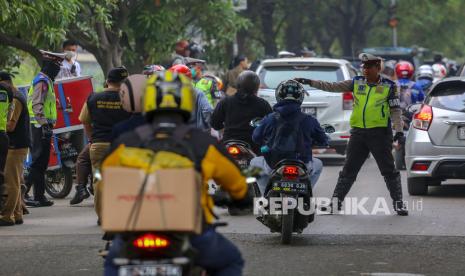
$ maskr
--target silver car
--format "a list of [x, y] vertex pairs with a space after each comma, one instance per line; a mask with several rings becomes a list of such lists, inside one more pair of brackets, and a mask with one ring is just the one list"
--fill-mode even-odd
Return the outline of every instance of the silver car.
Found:
[[435, 84], [423, 103], [413, 118], [406, 141], [406, 160], [408, 183], [408, 192], [412, 195], [422, 195], [427, 194], [429, 185], [440, 185], [442, 181], [449, 179], [465, 179], [465, 77], [454, 77], [445, 79]]
[[[279, 83], [285, 80], [297, 78], [305, 78], [335, 82], [351, 79], [356, 75], [356, 71], [348, 61], [339, 59], [317, 58], [281, 58], [264, 60], [257, 70], [261, 83], [258, 95], [262, 98], [266, 100], [272, 105], [276, 104], [275, 94], [275, 90]], [[353, 97], [351, 91], [340, 93], [334, 93], [322, 91], [306, 85], [305, 87], [308, 93], [305, 97], [302, 107], [303, 111], [316, 117], [331, 139], [330, 146], [335, 149], [338, 154], [344, 154], [350, 137], [350, 129], [349, 120], [352, 112], [353, 102]]]

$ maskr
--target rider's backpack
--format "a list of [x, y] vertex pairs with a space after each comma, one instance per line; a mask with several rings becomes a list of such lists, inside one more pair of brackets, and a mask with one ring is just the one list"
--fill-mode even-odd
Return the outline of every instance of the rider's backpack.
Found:
[[301, 126], [302, 121], [306, 118], [306, 114], [300, 113], [295, 118], [285, 119], [278, 113], [273, 114], [276, 123], [266, 144], [268, 148], [268, 152], [264, 155], [268, 165], [272, 168], [280, 161], [284, 159], [299, 159], [300, 153], [305, 151], [303, 132]]

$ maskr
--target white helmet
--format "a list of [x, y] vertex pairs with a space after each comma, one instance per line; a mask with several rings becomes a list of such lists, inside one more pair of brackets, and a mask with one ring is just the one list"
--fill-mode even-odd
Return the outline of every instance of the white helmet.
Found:
[[437, 82], [437, 81], [441, 80], [446, 77], [447, 73], [447, 70], [445, 66], [439, 63], [435, 63], [437, 64], [433, 64], [432, 68], [433, 70], [433, 78], [434, 76], [433, 82]]
[[433, 80], [433, 76], [434, 74], [432, 66], [428, 65], [422, 65], [418, 68], [417, 79], [428, 79]]

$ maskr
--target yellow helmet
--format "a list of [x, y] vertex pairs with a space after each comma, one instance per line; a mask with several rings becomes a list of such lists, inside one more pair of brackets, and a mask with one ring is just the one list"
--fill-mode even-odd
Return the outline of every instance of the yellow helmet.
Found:
[[152, 75], [147, 81], [146, 89], [143, 101], [143, 112], [147, 119], [151, 120], [154, 114], [160, 112], [177, 112], [183, 115], [184, 119], [187, 121], [191, 116], [194, 106], [195, 96], [195, 92], [190, 79], [183, 75], [175, 72], [168, 71], [165, 71]]

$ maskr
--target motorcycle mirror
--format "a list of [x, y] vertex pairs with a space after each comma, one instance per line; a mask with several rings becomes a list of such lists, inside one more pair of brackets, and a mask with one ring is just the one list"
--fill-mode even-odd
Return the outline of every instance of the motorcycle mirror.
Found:
[[410, 105], [407, 109], [407, 111], [411, 113], [415, 113], [419, 111], [421, 107], [421, 104], [412, 104], [414, 105]]
[[255, 128], [259, 126], [260, 126], [261, 122], [262, 122], [263, 118], [255, 118], [250, 121], [250, 126]]

